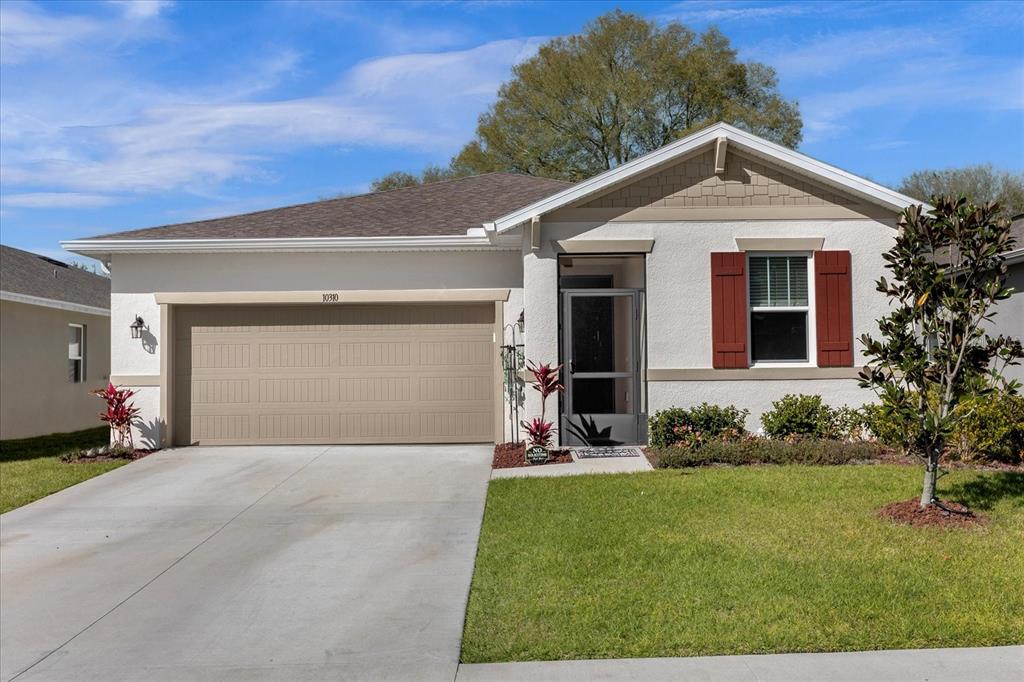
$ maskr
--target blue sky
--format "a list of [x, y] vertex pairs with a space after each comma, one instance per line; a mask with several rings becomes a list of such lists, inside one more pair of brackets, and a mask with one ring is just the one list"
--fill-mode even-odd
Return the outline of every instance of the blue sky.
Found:
[[3, 243], [51, 255], [60, 254], [58, 240], [107, 232], [233, 214], [365, 190], [374, 178], [394, 169], [416, 171], [430, 163], [444, 164], [472, 136], [477, 115], [487, 107], [513, 64], [531, 55], [548, 37], [576, 32], [590, 19], [617, 6], [661, 22], [678, 20], [698, 30], [717, 24], [732, 40], [742, 59], [760, 60], [778, 69], [782, 94], [799, 101], [805, 123], [803, 152], [889, 185], [915, 169], [988, 162], [1014, 171], [1024, 170], [1024, 14], [1021, 3], [837, 2], [427, 2], [389, 3], [4, 2], [0, 5], [0, 230]]

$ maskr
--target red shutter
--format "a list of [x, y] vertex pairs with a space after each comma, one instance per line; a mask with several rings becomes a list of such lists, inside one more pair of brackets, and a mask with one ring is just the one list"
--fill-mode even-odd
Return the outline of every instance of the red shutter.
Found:
[[746, 254], [742, 252], [712, 252], [711, 258], [712, 302], [712, 346], [713, 356], [712, 367], [717, 368], [748, 368], [747, 339], [747, 297]]
[[814, 255], [817, 361], [819, 367], [853, 367], [853, 335], [852, 312], [851, 257], [849, 251], [817, 251]]

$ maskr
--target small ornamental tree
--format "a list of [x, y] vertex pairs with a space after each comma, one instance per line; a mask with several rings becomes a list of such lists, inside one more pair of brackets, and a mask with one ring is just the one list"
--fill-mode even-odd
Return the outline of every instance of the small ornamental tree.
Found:
[[1013, 290], [1005, 286], [1007, 268], [1001, 255], [1013, 247], [1008, 221], [999, 217], [998, 204], [975, 205], [964, 198], [936, 197], [931, 212], [920, 206], [909, 206], [900, 217], [895, 245], [882, 256], [894, 279], [879, 278], [876, 288], [890, 299], [892, 311], [878, 321], [880, 339], [866, 333], [861, 338], [868, 363], [860, 374], [860, 386], [873, 389], [881, 399], [881, 410], [907, 426], [907, 449], [925, 460], [925, 471], [920, 507], [935, 503], [940, 459], [961, 413], [954, 410], [963, 398], [995, 390], [992, 382], [977, 381], [983, 374], [998, 375], [995, 363], [1014, 364], [1022, 356], [1020, 342], [1002, 336], [993, 338], [984, 331], [995, 314], [994, 304], [1009, 297]]
[[541, 416], [528, 422], [523, 420], [522, 425], [526, 430], [532, 445], [540, 445], [549, 446], [555, 431], [553, 423], [545, 420], [546, 401], [548, 397], [565, 390], [560, 381], [561, 364], [553, 367], [546, 363], [538, 366], [528, 361], [527, 368], [534, 378], [533, 388], [539, 392], [541, 397]]
[[109, 424], [114, 433], [116, 444], [123, 447], [134, 449], [132, 427], [140, 410], [128, 401], [136, 394], [131, 389], [115, 387], [111, 382], [106, 388], [94, 390], [91, 393], [105, 400], [107, 405], [107, 410], [98, 415], [101, 420]]

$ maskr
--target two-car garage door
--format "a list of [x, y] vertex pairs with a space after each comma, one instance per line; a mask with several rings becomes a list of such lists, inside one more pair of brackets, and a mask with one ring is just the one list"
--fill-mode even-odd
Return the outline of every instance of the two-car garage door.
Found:
[[493, 303], [450, 305], [200, 306], [177, 308], [174, 317], [174, 439], [177, 444], [402, 443], [485, 442], [494, 440], [496, 355]]

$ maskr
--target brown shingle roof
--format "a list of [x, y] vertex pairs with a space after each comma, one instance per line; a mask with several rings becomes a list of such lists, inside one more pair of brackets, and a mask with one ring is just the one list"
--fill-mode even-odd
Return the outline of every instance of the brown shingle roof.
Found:
[[0, 245], [0, 290], [8, 292], [108, 309], [110, 308], [110, 283], [109, 279], [46, 257], [7, 246]]
[[102, 235], [94, 239], [216, 239], [249, 238], [421, 236], [464, 235], [466, 231], [566, 188], [571, 184], [560, 180], [503, 173], [491, 173], [413, 187], [320, 201], [235, 216]]

